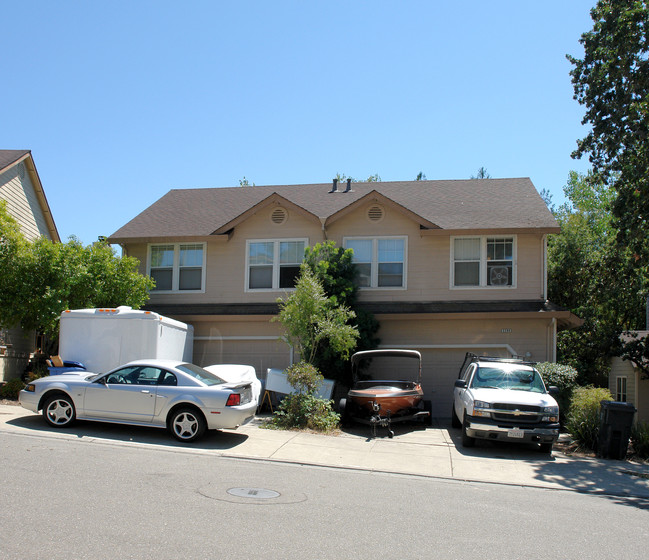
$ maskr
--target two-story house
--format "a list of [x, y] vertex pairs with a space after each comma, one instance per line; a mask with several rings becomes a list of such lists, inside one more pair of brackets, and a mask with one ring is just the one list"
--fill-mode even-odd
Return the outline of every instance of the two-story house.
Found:
[[306, 247], [327, 239], [352, 250], [360, 273], [360, 302], [375, 314], [380, 323], [381, 347], [418, 349], [423, 355], [423, 387], [440, 417], [450, 414], [453, 384], [466, 352], [506, 356], [516, 355], [539, 361], [554, 361], [557, 330], [578, 324], [578, 318], [547, 301], [546, 270], [546, 237], [560, 229], [529, 178], [476, 180], [343, 183], [172, 190], [108, 238], [141, 261], [141, 271], [157, 280], [148, 308], [195, 326], [194, 361], [200, 365], [231, 361], [251, 364], [262, 374], [268, 367], [285, 368], [293, 357], [285, 343], [278, 341], [282, 326], [269, 320], [277, 313], [276, 299], [291, 289]]
[[[26, 239], [33, 241], [42, 236], [52, 241], [60, 242], [60, 238], [55, 224], [30, 150], [0, 150], [0, 199], [6, 201], [8, 212], [17, 220]], [[19, 328], [0, 329], [0, 381], [20, 376], [29, 362], [30, 357], [37, 347], [36, 333], [26, 332]]]

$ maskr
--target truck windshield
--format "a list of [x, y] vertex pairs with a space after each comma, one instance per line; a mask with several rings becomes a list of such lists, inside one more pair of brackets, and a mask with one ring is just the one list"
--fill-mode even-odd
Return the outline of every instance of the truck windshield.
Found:
[[185, 373], [209, 386], [226, 383], [225, 381], [216, 375], [194, 364], [187, 363], [177, 366], [177, 368]]
[[473, 377], [471, 385], [475, 387], [504, 389], [528, 391], [542, 393], [546, 392], [544, 384], [540, 376], [537, 371], [531, 368], [520, 369], [520, 368], [510, 368], [491, 365], [489, 366], [482, 366], [477, 369]]

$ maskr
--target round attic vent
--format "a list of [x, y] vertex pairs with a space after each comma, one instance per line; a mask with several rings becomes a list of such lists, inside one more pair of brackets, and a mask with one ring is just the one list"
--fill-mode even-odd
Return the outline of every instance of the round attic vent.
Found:
[[276, 207], [271, 213], [271, 222], [277, 225], [280, 225], [285, 223], [288, 217], [288, 213], [286, 209], [282, 207]]
[[367, 217], [369, 221], [374, 222], [380, 222], [384, 217], [384, 210], [381, 206], [377, 205], [372, 205], [367, 212]]

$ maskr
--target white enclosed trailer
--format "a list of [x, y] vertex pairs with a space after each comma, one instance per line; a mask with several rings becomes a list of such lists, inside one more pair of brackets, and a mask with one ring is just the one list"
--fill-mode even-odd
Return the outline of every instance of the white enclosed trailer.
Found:
[[69, 310], [62, 313], [60, 323], [59, 354], [62, 360], [79, 362], [90, 372], [103, 373], [133, 360], [142, 359], [170, 359], [191, 362], [193, 354], [193, 327], [189, 325], [149, 311], [134, 310], [130, 307], [123, 306], [116, 308], [107, 308]]

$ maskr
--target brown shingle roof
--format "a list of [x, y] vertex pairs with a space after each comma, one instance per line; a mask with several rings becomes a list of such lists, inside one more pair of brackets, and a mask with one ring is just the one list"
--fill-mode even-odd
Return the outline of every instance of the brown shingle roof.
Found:
[[0, 172], [26, 155], [31, 152], [28, 150], [0, 150]]
[[207, 236], [225, 228], [252, 207], [277, 194], [313, 215], [314, 219], [329, 218], [350, 205], [375, 192], [401, 206], [414, 215], [419, 216], [424, 227], [435, 226], [444, 230], [469, 230], [528, 229], [558, 231], [558, 225], [528, 177], [511, 179], [488, 179], [352, 183], [352, 192], [340, 192], [346, 189], [346, 183], [338, 184], [338, 192], [331, 193], [332, 183], [292, 185], [172, 190], [113, 234], [108, 240], [115, 243], [141, 238]]

